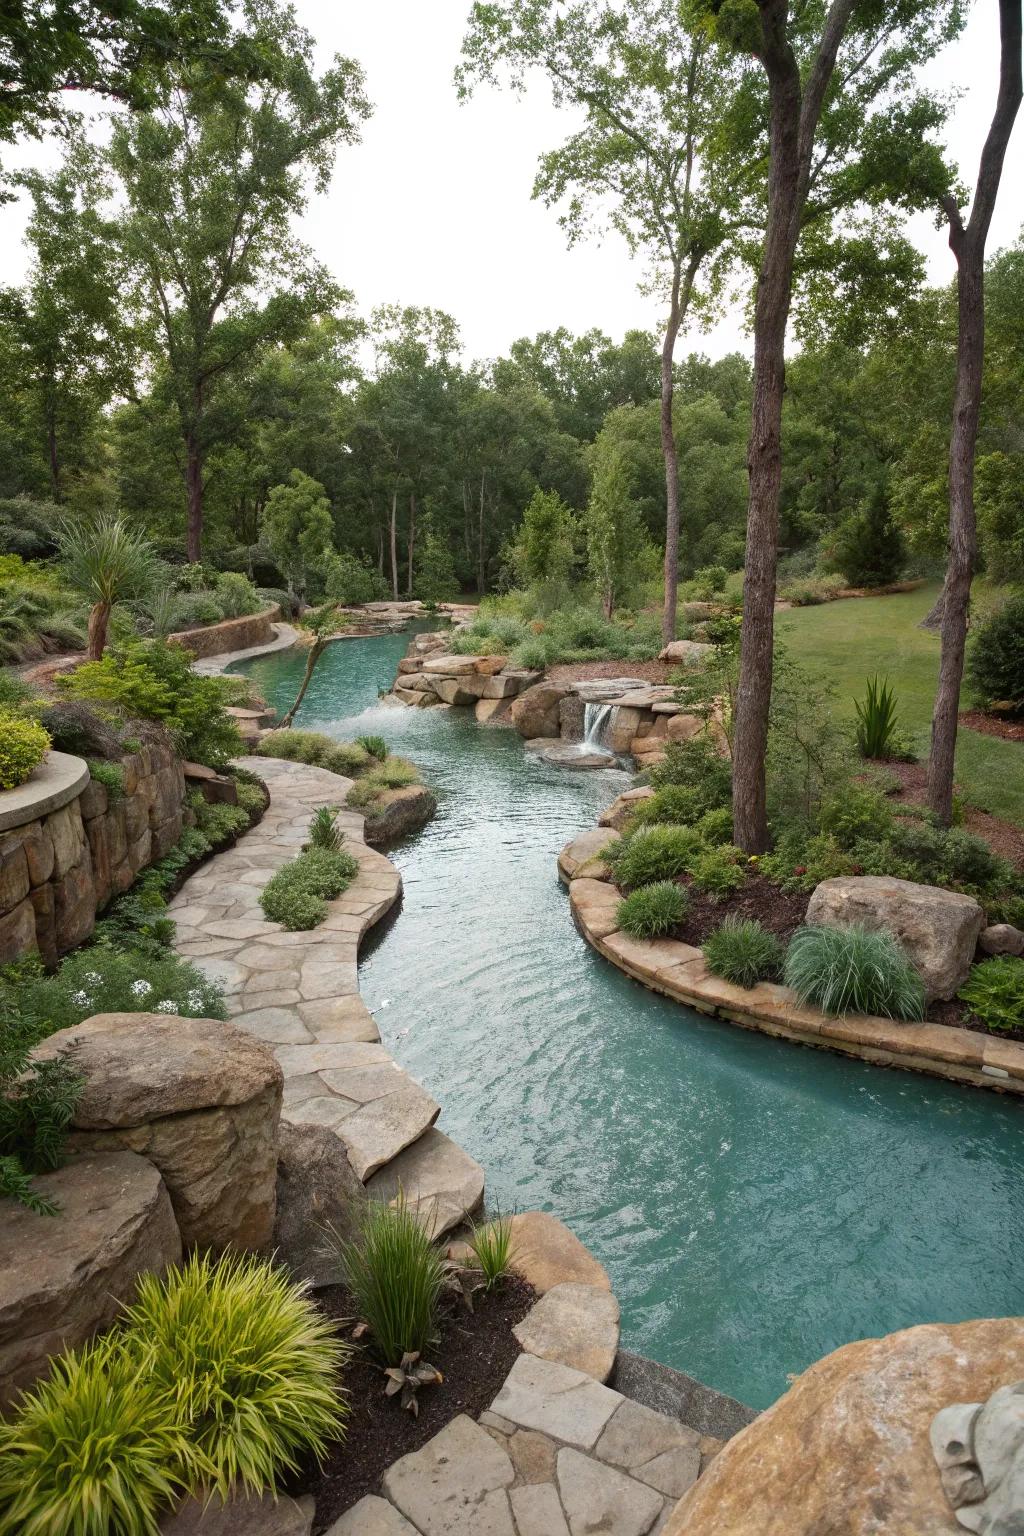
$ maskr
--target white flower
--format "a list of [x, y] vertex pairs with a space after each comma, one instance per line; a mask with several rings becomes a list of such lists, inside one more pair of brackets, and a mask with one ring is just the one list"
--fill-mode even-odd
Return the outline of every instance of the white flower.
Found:
[[84, 979], [89, 985], [94, 986], [100, 985], [102, 981], [101, 975], [94, 971], [85, 972]]
[[73, 993], [70, 1000], [78, 1007], [92, 1007], [92, 999], [84, 990], [80, 990]]
[[151, 984], [146, 979], [139, 979], [132, 983], [131, 987], [131, 991], [134, 996], [140, 998], [146, 997], [152, 990]]
[[189, 992], [186, 998], [186, 1006], [193, 1009], [204, 1007], [204, 997], [199, 991], [194, 990]]
[[165, 999], [156, 1004], [155, 1011], [168, 1014], [178, 1014], [178, 1004], [173, 1000], [169, 999]]

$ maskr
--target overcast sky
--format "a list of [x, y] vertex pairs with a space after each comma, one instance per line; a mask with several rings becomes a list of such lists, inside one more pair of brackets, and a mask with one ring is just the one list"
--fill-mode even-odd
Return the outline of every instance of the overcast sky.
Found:
[[[642, 272], [616, 236], [567, 250], [555, 214], [529, 197], [538, 156], [573, 130], [574, 118], [553, 108], [545, 82], [538, 79], [522, 98], [486, 87], [468, 104], [459, 104], [452, 84], [469, 0], [377, 0], [362, 7], [329, 0], [295, 0], [300, 19], [317, 39], [321, 64], [340, 51], [361, 60], [374, 110], [359, 146], [340, 150], [332, 190], [311, 203], [301, 231], [342, 284], [351, 289], [361, 310], [389, 301], [437, 306], [456, 316], [468, 357], [487, 358], [503, 353], [516, 337], [563, 325], [576, 332], [595, 325], [617, 339], [629, 327], [654, 328], [660, 321], [660, 304], [637, 291]], [[972, 184], [996, 89], [998, 55], [997, 0], [977, 0], [965, 35], [929, 70], [929, 84], [944, 90], [956, 82], [965, 92], [950, 124], [949, 142], [968, 184]], [[1006, 164], [988, 250], [1014, 240], [1024, 221], [1024, 129], [1019, 121]], [[908, 234], [927, 256], [930, 279], [949, 281], [955, 268], [943, 234], [926, 215], [909, 221]], [[17, 208], [0, 212], [5, 232], [0, 253], [0, 282], [17, 282], [24, 272], [23, 215]], [[749, 345], [739, 314], [731, 314], [707, 337], [681, 341], [680, 352], [697, 346], [714, 354]], [[53, 152], [35, 146], [21, 155], [21, 163], [44, 163]]]

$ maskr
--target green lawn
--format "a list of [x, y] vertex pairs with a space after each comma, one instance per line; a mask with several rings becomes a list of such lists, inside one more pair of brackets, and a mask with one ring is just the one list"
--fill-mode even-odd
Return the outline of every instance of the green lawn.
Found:
[[[926, 757], [939, 654], [938, 636], [917, 627], [937, 596], [938, 587], [931, 585], [909, 594], [837, 601], [813, 607], [788, 610], [777, 615], [777, 631], [796, 659], [825, 675], [836, 690], [836, 709], [842, 717], [854, 718], [854, 696], [863, 696], [866, 677], [877, 673], [888, 676], [897, 693], [902, 722], [921, 757]], [[956, 767], [959, 790], [966, 802], [1007, 820], [1024, 825], [1024, 745], [960, 729]], [[983, 606], [985, 594], [980, 591], [977, 607]]]

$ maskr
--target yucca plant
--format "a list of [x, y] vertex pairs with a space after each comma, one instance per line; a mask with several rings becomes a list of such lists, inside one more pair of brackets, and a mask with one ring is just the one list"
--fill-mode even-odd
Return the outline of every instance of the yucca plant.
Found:
[[513, 1248], [513, 1216], [504, 1214], [499, 1211], [487, 1222], [473, 1224], [468, 1246], [475, 1257], [477, 1267], [483, 1276], [483, 1290], [489, 1290], [510, 1271]]
[[85, 596], [91, 605], [88, 624], [88, 658], [98, 662], [104, 651], [111, 612], [115, 603], [145, 599], [158, 583], [160, 564], [150, 540], [140, 531], [132, 528], [124, 518], [102, 515], [93, 520], [76, 523], [66, 522], [57, 531], [58, 548], [68, 582]]
[[344, 834], [337, 824], [338, 806], [320, 806], [311, 817], [309, 828], [308, 847], [322, 849], [332, 852], [339, 852], [343, 845]]
[[283, 1471], [294, 1471], [308, 1454], [321, 1460], [329, 1442], [342, 1436], [347, 1409], [338, 1378], [349, 1350], [306, 1295], [306, 1286], [290, 1281], [283, 1271], [252, 1254], [212, 1256], [196, 1254], [162, 1278], [149, 1273], [140, 1282], [137, 1301], [126, 1313], [129, 1346], [151, 1383], [171, 1395], [184, 1444], [178, 1455], [189, 1487], [206, 1486], [226, 1499], [235, 1485], [258, 1493], [275, 1488]]
[[784, 958], [784, 949], [780, 941], [759, 922], [730, 915], [715, 932], [704, 941], [703, 950], [707, 966], [712, 973], [740, 986], [751, 988], [761, 980], [776, 980], [781, 974]]
[[621, 902], [617, 910], [618, 927], [632, 937], [645, 940], [660, 937], [670, 932], [684, 918], [689, 902], [688, 894], [685, 889], [672, 881], [664, 880], [640, 886]]
[[887, 679], [880, 681], [877, 676], [866, 681], [866, 699], [854, 701], [857, 718], [856, 739], [859, 753], [867, 759], [882, 760], [893, 757], [898, 727], [898, 720], [895, 695]]
[[190, 1458], [186, 1429], [176, 1408], [177, 1384], [158, 1381], [144, 1362], [124, 1349], [122, 1336], [116, 1333], [54, 1360], [49, 1377], [24, 1395], [11, 1418], [0, 1425], [0, 1536], [158, 1536], [158, 1518], [186, 1489]]
[[384, 739], [378, 735], [368, 734], [355, 737], [355, 743], [360, 747], [370, 756], [379, 762], [383, 762], [388, 756], [389, 752], [388, 746]]
[[346, 1283], [353, 1295], [360, 1319], [369, 1326], [371, 1348], [385, 1367], [400, 1366], [404, 1355], [421, 1355], [436, 1336], [439, 1299], [445, 1283], [444, 1260], [418, 1218], [418, 1213], [401, 1192], [393, 1203], [370, 1200], [359, 1214], [357, 1233], [350, 1239], [341, 1239], [329, 1228], [328, 1245], [339, 1259]]
[[844, 927], [806, 927], [799, 929], [790, 942], [784, 968], [784, 981], [795, 991], [801, 1002], [812, 1004], [830, 1015], [859, 1013], [912, 1021], [923, 1020], [926, 1000], [924, 982], [897, 940], [886, 931], [872, 931], [858, 924]]

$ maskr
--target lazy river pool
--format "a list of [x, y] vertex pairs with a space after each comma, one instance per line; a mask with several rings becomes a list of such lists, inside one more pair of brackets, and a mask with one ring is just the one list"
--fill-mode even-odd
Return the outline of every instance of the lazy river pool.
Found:
[[[1024, 1110], [1007, 1098], [780, 1042], [695, 1014], [638, 986], [594, 953], [576, 933], [556, 870], [556, 855], [629, 781], [619, 771], [571, 772], [534, 761], [513, 730], [477, 726], [469, 710], [380, 708], [377, 690], [389, 687], [409, 634], [336, 643], [323, 655], [297, 724], [345, 739], [371, 730], [417, 763], [438, 796], [439, 814], [421, 833], [388, 852], [404, 878], [401, 914], [369, 939], [361, 964], [361, 991], [395, 1057], [443, 1104], [440, 1126], [480, 1161], [486, 1171], [488, 1203], [506, 1209], [550, 1208], [567, 1221], [607, 1267], [623, 1309], [623, 1343], [761, 1409], [787, 1389], [787, 1377], [841, 1343], [921, 1322], [1016, 1314], [1024, 1308]], [[283, 652], [245, 664], [272, 703], [284, 709], [293, 700], [304, 664], [301, 654]]]

